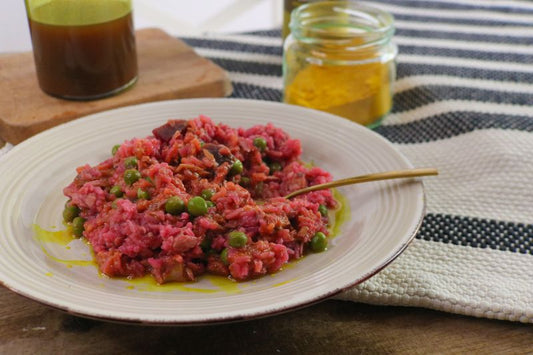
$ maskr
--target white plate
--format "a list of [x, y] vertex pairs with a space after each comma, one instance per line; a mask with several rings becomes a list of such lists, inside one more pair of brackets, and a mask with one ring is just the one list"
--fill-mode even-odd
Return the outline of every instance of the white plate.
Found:
[[313, 303], [331, 296], [372, 276], [399, 255], [413, 238], [421, 222], [424, 211], [424, 195], [422, 183], [418, 180], [388, 181], [343, 187], [339, 189], [350, 204], [350, 217], [341, 227], [339, 235], [332, 239], [326, 252], [310, 255], [274, 275], [228, 287], [204, 278], [195, 284], [158, 288], [100, 276], [95, 266], [81, 266], [71, 262], [59, 262], [53, 259], [72, 260], [91, 259], [87, 244], [73, 242], [67, 246], [39, 241], [34, 234], [35, 223], [45, 229], [62, 228], [61, 215], [65, 199], [61, 190], [75, 177], [75, 167], [86, 163], [95, 164], [109, 157], [112, 146], [126, 139], [150, 135], [152, 129], [172, 118], [192, 118], [202, 114], [234, 127], [246, 127], [271, 122], [302, 142], [305, 161], [310, 161], [330, 172], [335, 179], [362, 174], [412, 167], [410, 163], [387, 141], [372, 131], [336, 116], [295, 106], [261, 101], [230, 99], [192, 99], [161, 102], [123, 108], [92, 115], [48, 130], [14, 147], [0, 162], [0, 282], [15, 292], [50, 306], [83, 316], [120, 321], [159, 324], [193, 324], [245, 319], [278, 313]]

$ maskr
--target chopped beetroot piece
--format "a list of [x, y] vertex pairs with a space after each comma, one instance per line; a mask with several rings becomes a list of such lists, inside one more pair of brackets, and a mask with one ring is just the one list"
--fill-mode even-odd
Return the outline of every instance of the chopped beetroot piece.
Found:
[[231, 151], [225, 146], [220, 144], [216, 144], [208, 143], [203, 146], [203, 149], [207, 150], [208, 152], [212, 154], [215, 160], [219, 165], [225, 162], [233, 162], [234, 158], [231, 153]]
[[183, 120], [170, 120], [165, 124], [159, 127], [154, 129], [152, 132], [154, 136], [165, 143], [169, 141], [174, 135], [178, 130], [181, 133], [183, 133], [187, 127], [187, 121]]

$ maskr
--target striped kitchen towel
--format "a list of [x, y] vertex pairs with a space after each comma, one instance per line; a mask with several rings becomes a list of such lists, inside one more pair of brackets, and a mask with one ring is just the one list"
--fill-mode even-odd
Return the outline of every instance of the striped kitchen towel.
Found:
[[[393, 111], [376, 131], [391, 141], [416, 166], [434, 166], [439, 168], [439, 178], [425, 180], [427, 199], [427, 213], [417, 237], [402, 255], [375, 277], [335, 297], [339, 299], [386, 305], [416, 306], [475, 316], [533, 323], [533, 3], [522, 1], [436, 0], [378, 0], [366, 3], [393, 13], [397, 30], [394, 40], [399, 45], [398, 70]], [[213, 60], [228, 71], [234, 85], [234, 97], [281, 101], [281, 71], [282, 49], [279, 30], [234, 35], [211, 35], [184, 39], [201, 54]]]
[[[394, 40], [399, 45], [398, 70], [393, 110], [376, 131], [392, 142], [416, 166], [434, 166], [439, 168], [439, 178], [426, 179], [427, 213], [417, 237], [406, 251], [384, 270], [365, 282], [335, 297], [339, 299], [385, 305], [417, 306], [467, 315], [533, 323], [533, 2], [502, 0], [487, 1], [479, 0], [377, 0], [366, 3], [394, 14], [397, 31]], [[280, 101], [282, 84], [281, 75], [282, 48], [279, 29], [236, 35], [207, 34], [203, 36], [182, 38], [201, 54], [213, 60], [228, 71], [234, 86], [233, 97]], [[9, 145], [0, 151], [0, 156], [10, 149]]]

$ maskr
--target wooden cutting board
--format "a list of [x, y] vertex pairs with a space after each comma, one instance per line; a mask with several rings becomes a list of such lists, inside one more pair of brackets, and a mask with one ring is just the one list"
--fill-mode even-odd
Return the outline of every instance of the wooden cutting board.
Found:
[[144, 29], [136, 32], [139, 77], [137, 83], [130, 89], [118, 95], [99, 100], [87, 101], [72, 101], [55, 98], [44, 94], [38, 86], [32, 52], [9, 55], [0, 57], [0, 139], [15, 144], [20, 142], [37, 133], [54, 126], [86, 115], [119, 107], [147, 102], [181, 98], [208, 97], [223, 97], [231, 94], [232, 88], [227, 73], [213, 62], [196, 54], [193, 49], [180, 40], [173, 37], [158, 29]]

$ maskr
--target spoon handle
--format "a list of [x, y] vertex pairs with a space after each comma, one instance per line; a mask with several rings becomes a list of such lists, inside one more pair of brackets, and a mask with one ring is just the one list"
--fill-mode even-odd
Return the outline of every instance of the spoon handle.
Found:
[[414, 168], [416, 169], [411, 169], [391, 171], [358, 176], [354, 177], [346, 178], [322, 184], [315, 185], [295, 191], [285, 196], [285, 198], [289, 199], [298, 195], [313, 191], [348, 185], [366, 182], [402, 178], [406, 178], [423, 176], [438, 175], [437, 169], [433, 168]]

